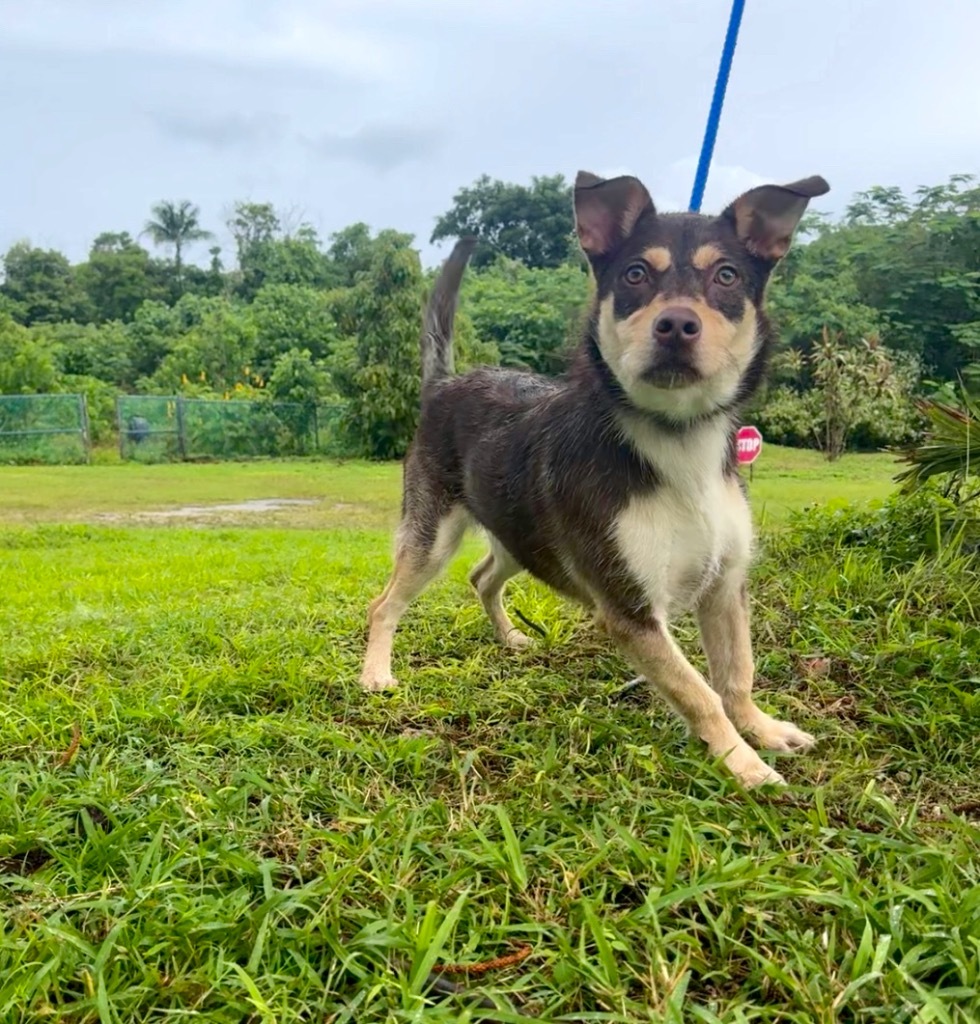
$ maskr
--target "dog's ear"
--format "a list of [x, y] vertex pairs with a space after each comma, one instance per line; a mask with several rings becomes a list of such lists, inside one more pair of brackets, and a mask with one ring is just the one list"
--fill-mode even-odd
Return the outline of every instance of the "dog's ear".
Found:
[[582, 249], [590, 259], [600, 258], [609, 254], [630, 234], [641, 216], [654, 208], [650, 195], [642, 183], [632, 176], [622, 176], [606, 180], [588, 172], [580, 171], [575, 181], [574, 198], [576, 229]]
[[821, 176], [813, 176], [797, 182], [782, 186], [766, 185], [755, 188], [745, 193], [726, 208], [722, 215], [733, 223], [738, 237], [751, 253], [768, 261], [775, 262], [782, 258], [788, 250], [794, 233], [810, 199], [828, 193], [830, 186]]

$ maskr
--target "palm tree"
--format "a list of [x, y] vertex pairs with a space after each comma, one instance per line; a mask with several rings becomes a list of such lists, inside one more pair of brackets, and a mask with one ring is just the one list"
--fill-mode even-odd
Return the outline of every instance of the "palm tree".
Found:
[[149, 234], [156, 245], [172, 245], [174, 250], [174, 260], [175, 280], [178, 292], [182, 290], [182, 251], [186, 245], [195, 241], [212, 238], [214, 234], [201, 228], [199, 223], [200, 209], [188, 200], [183, 200], [178, 203], [163, 200], [152, 207], [153, 219], [148, 220], [144, 228], [144, 233]]

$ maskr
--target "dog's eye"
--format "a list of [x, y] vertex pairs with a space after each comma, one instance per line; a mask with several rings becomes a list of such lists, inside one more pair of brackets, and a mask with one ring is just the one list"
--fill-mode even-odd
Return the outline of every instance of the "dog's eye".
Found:
[[717, 283], [725, 287], [729, 287], [735, 284], [739, 279], [739, 275], [736, 269], [729, 265], [724, 265], [717, 270], [714, 278]]
[[644, 283], [648, 277], [648, 272], [645, 264], [637, 262], [628, 266], [624, 274], [624, 278], [627, 283], [634, 286]]

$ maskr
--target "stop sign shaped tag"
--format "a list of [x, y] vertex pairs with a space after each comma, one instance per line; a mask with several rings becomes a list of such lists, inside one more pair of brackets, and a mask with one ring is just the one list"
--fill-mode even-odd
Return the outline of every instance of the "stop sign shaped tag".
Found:
[[737, 436], [737, 456], [739, 464], [751, 464], [756, 460], [761, 452], [763, 438], [758, 428], [754, 426], [744, 426], [739, 429]]

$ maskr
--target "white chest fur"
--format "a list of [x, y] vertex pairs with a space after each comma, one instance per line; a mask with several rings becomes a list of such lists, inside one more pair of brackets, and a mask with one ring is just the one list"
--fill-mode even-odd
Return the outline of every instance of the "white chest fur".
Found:
[[643, 587], [658, 617], [668, 618], [692, 607], [709, 584], [724, 572], [746, 565], [751, 555], [752, 537], [751, 514], [736, 481], [725, 477], [723, 469], [727, 452], [727, 424], [706, 424], [682, 435], [666, 434], [657, 430], [631, 430], [630, 436], [639, 454], [653, 464], [661, 483], [651, 494], [632, 499], [618, 517], [614, 527], [616, 543], [632, 575]]

